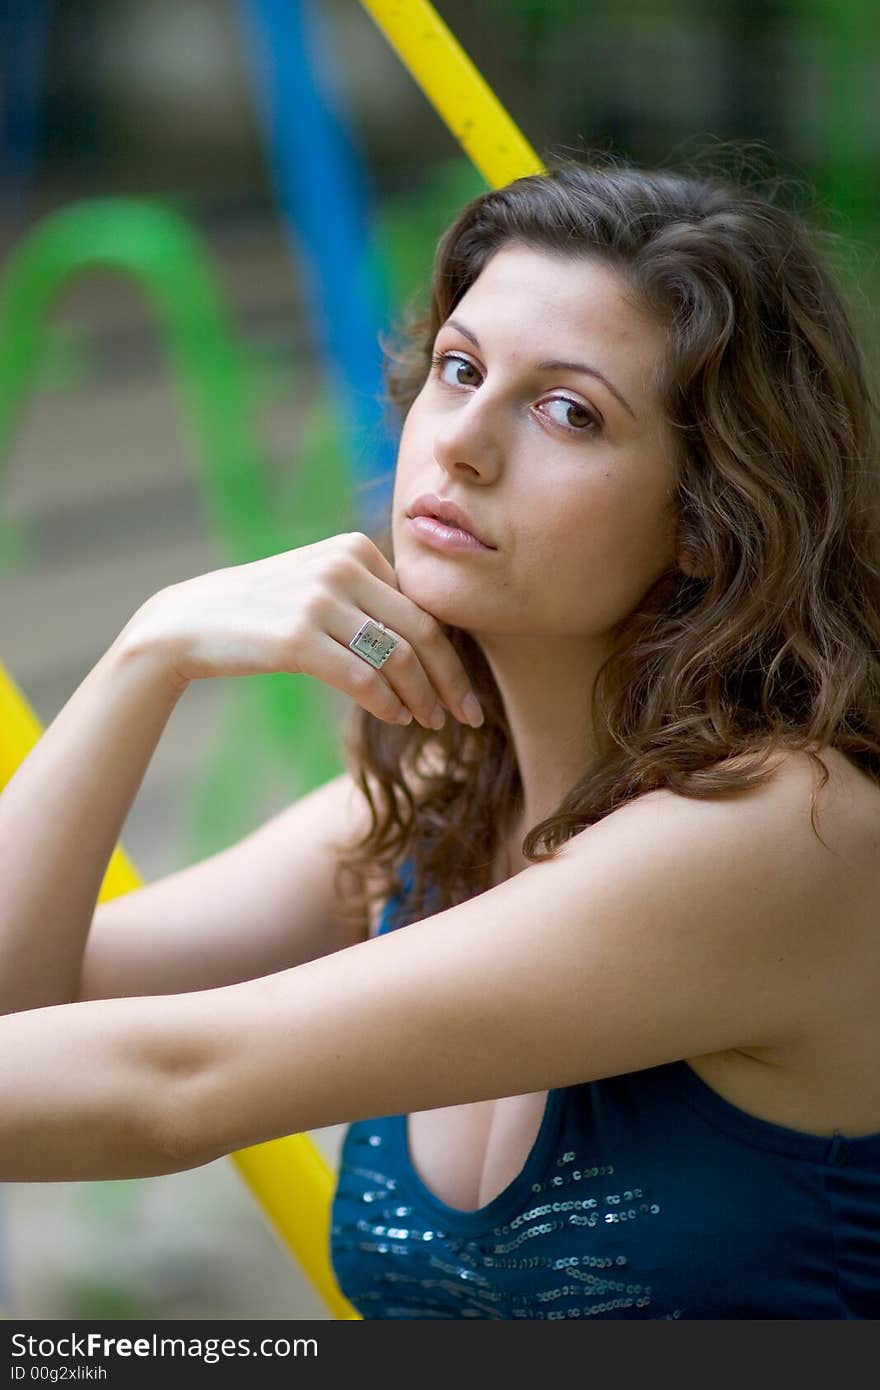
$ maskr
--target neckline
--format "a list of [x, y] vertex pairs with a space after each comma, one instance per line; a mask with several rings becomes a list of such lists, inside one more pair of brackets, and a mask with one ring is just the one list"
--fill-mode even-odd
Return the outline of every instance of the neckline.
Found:
[[543, 1161], [545, 1150], [555, 1143], [563, 1114], [565, 1093], [571, 1087], [548, 1089], [541, 1122], [522, 1169], [500, 1193], [488, 1203], [475, 1209], [467, 1210], [454, 1207], [445, 1202], [422, 1181], [413, 1164], [408, 1141], [408, 1115], [401, 1114], [394, 1117], [396, 1136], [405, 1164], [407, 1184], [418, 1194], [421, 1201], [443, 1218], [445, 1224], [462, 1230], [502, 1220], [509, 1210], [515, 1209]]

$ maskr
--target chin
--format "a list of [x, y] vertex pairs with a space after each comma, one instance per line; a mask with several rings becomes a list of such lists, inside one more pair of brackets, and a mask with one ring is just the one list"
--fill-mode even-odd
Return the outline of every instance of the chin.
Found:
[[400, 592], [441, 623], [467, 629], [473, 625], [480, 626], [486, 619], [485, 607], [471, 582], [463, 583], [459, 586], [450, 586], [449, 577], [436, 573], [426, 573], [422, 567], [403, 562], [395, 569]]

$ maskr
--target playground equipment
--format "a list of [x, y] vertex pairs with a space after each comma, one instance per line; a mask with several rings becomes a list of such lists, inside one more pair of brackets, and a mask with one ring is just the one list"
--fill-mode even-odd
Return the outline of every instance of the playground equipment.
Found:
[[[178, 371], [208, 466], [205, 483], [219, 525], [226, 531], [234, 563], [241, 563], [312, 539], [275, 526], [254, 446], [243, 377], [219, 303], [202, 259], [183, 226], [167, 212], [148, 204], [100, 204], [59, 213], [24, 244], [10, 266], [0, 303], [0, 457], [7, 440], [14, 412], [39, 358], [46, 315], [58, 287], [71, 274], [95, 264], [111, 264], [138, 275], [156, 301], [174, 366]], [[543, 167], [431, 5], [425, 1], [361, 0], [483, 176], [496, 185]], [[336, 1318], [359, 1317], [338, 1289], [329, 1260], [329, 1214], [334, 1174], [308, 1135], [294, 1135], [237, 1152], [230, 1156], [274, 1227]], [[296, 696], [269, 710], [284, 727], [309, 786], [328, 779], [337, 769], [328, 747], [302, 733], [326, 728], [311, 702], [319, 697], [310, 682], [288, 682], [285, 689]], [[42, 733], [38, 718], [0, 664], [0, 787], [6, 783]], [[350, 506], [350, 483], [325, 468], [321, 475], [321, 506], [337, 531]], [[120, 846], [115, 847], [98, 901], [139, 887], [140, 878]]]

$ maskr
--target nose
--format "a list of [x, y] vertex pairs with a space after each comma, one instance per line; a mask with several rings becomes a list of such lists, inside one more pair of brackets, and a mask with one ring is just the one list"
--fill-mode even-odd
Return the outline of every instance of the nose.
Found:
[[451, 475], [466, 473], [472, 481], [493, 482], [498, 476], [503, 462], [502, 429], [497, 410], [492, 404], [485, 386], [459, 405], [450, 418], [446, 418], [434, 432], [434, 460]]

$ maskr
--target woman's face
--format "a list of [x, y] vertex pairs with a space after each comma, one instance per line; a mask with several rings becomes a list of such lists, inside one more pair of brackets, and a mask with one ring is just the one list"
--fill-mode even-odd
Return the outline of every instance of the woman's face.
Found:
[[[651, 585], [674, 560], [674, 447], [652, 384], [663, 353], [662, 329], [627, 301], [624, 281], [597, 261], [564, 257], [509, 243], [495, 253], [436, 336], [434, 354], [439, 357], [407, 415], [400, 442], [393, 500], [392, 528], [395, 570], [401, 590], [438, 619], [473, 633], [600, 637], [631, 612]], [[477, 532], [495, 548], [444, 551], [429, 544], [407, 514], [422, 494], [434, 494], [466, 510]]]

